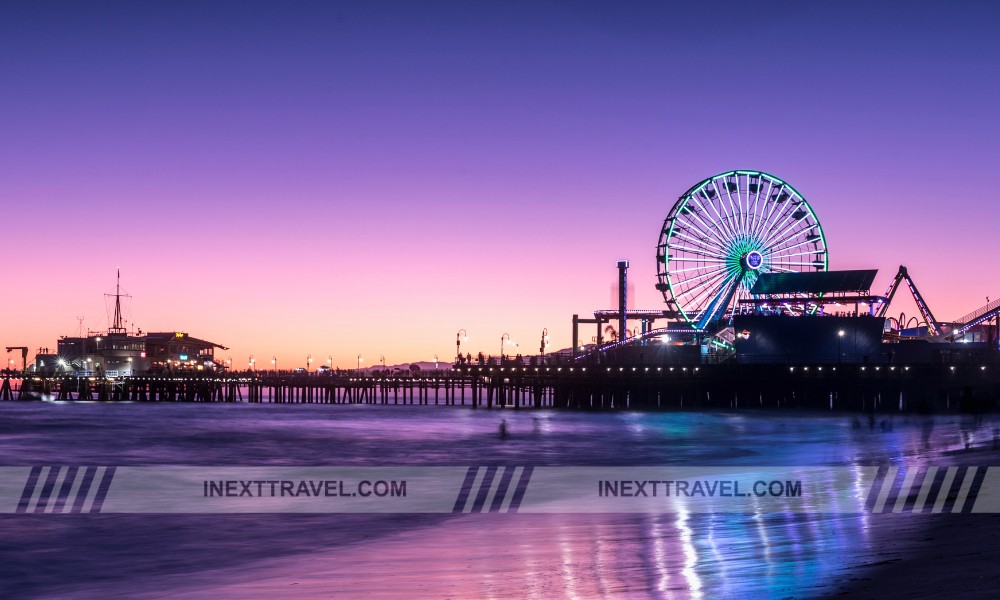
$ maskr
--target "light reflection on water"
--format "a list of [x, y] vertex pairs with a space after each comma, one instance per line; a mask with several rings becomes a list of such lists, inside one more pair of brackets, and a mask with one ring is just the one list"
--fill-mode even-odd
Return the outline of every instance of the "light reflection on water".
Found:
[[[420, 516], [416, 515], [159, 515], [1, 516], [0, 577], [9, 586], [8, 596], [123, 597], [315, 597], [371, 595], [389, 597], [591, 597], [621, 594], [673, 598], [758, 597], [818, 594], [885, 540], [869, 514], [597, 514]], [[356, 407], [332, 406], [40, 404], [0, 404], [0, 460], [4, 464], [231, 465], [415, 465], [531, 464], [535, 465], [830, 466], [943, 464], [941, 452], [963, 447], [969, 438], [992, 438], [992, 424], [956, 417], [894, 419], [891, 430], [854, 423], [851, 417], [778, 413], [575, 413], [494, 411], [425, 407]], [[508, 421], [510, 437], [502, 441], [496, 432], [501, 418]], [[860, 470], [856, 471], [854, 497], [864, 504]]]
[[821, 589], [824, 575], [850, 566], [851, 553], [858, 551], [856, 515], [679, 515], [470, 515], [433, 528], [403, 531], [374, 543], [309, 555], [256, 562], [251, 570], [242, 568], [212, 574], [211, 580], [181, 585], [177, 593], [197, 597], [267, 598], [295, 591], [296, 597], [322, 597], [330, 588], [347, 597], [372, 596], [396, 597], [405, 596], [584, 598], [637, 594], [668, 598], [764, 597], [802, 595]]

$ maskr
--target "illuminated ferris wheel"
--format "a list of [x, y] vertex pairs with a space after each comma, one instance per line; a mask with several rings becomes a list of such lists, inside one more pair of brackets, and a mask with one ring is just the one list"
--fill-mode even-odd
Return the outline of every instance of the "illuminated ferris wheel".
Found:
[[828, 265], [828, 254], [823, 231], [818, 219], [805, 198], [789, 184], [769, 174], [757, 171], [738, 170], [719, 174], [693, 186], [679, 198], [664, 221], [657, 247], [658, 287], [669, 305], [687, 322], [697, 329], [705, 329], [713, 323], [727, 320], [740, 309], [739, 300], [749, 297], [749, 291], [761, 273], [779, 273], [825, 271]]

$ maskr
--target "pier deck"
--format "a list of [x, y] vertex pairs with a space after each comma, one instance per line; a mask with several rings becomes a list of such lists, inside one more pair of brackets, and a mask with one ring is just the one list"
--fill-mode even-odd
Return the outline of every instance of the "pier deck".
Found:
[[6, 377], [0, 381], [0, 400], [115, 401], [150, 402], [242, 402], [247, 403], [424, 405], [525, 409], [639, 410], [789, 408], [859, 411], [966, 411], [993, 410], [1000, 406], [1000, 363], [948, 365], [737, 365], [733, 364], [658, 366], [501, 366], [463, 365], [447, 370], [412, 376], [360, 374], [258, 374], [141, 376], [118, 379], [26, 377], [22, 380]]

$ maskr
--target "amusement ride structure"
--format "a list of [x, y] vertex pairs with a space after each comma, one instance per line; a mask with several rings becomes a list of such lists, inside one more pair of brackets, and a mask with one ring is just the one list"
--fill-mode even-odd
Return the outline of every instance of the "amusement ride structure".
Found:
[[669, 308], [695, 329], [706, 330], [732, 317], [734, 311], [742, 310], [740, 301], [750, 297], [751, 290], [761, 274], [825, 271], [828, 265], [828, 253], [821, 224], [806, 199], [789, 184], [769, 174], [757, 171], [729, 171], [704, 180], [686, 191], [675, 204], [664, 221], [657, 247], [657, 287], [663, 294]]
[[[704, 349], [732, 351], [739, 337], [748, 338], [749, 330], [734, 331], [734, 319], [755, 316], [804, 316], [871, 317], [886, 325], [884, 339], [896, 341], [901, 334], [943, 344], [961, 340], [970, 329], [1000, 317], [1000, 299], [985, 305], [954, 323], [938, 322], [903, 265], [883, 295], [870, 293], [877, 270], [828, 271], [829, 253], [823, 227], [808, 200], [789, 183], [773, 175], [757, 170], [731, 170], [700, 181], [682, 194], [665, 217], [656, 246], [657, 288], [664, 296], [665, 310], [627, 310], [626, 298], [628, 261], [618, 261], [619, 308], [595, 311], [593, 319], [573, 317], [573, 347], [575, 354], [592, 355], [658, 340], [700, 346]], [[889, 305], [904, 282], [915, 302], [921, 318], [885, 318]], [[579, 324], [597, 324], [593, 346], [579, 343]], [[831, 323], [843, 338], [844, 324]], [[639, 327], [627, 328], [627, 320], [641, 321]], [[656, 321], [666, 321], [666, 326], [655, 327]]]

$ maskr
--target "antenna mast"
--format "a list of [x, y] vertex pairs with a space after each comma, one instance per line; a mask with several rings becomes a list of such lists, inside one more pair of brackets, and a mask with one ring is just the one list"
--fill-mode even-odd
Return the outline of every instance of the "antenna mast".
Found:
[[117, 271], [117, 275], [115, 301], [115, 307], [113, 321], [112, 325], [109, 329], [109, 334], [126, 334], [127, 332], [122, 323], [121, 304], [120, 300], [121, 296], [120, 291], [120, 267]]

